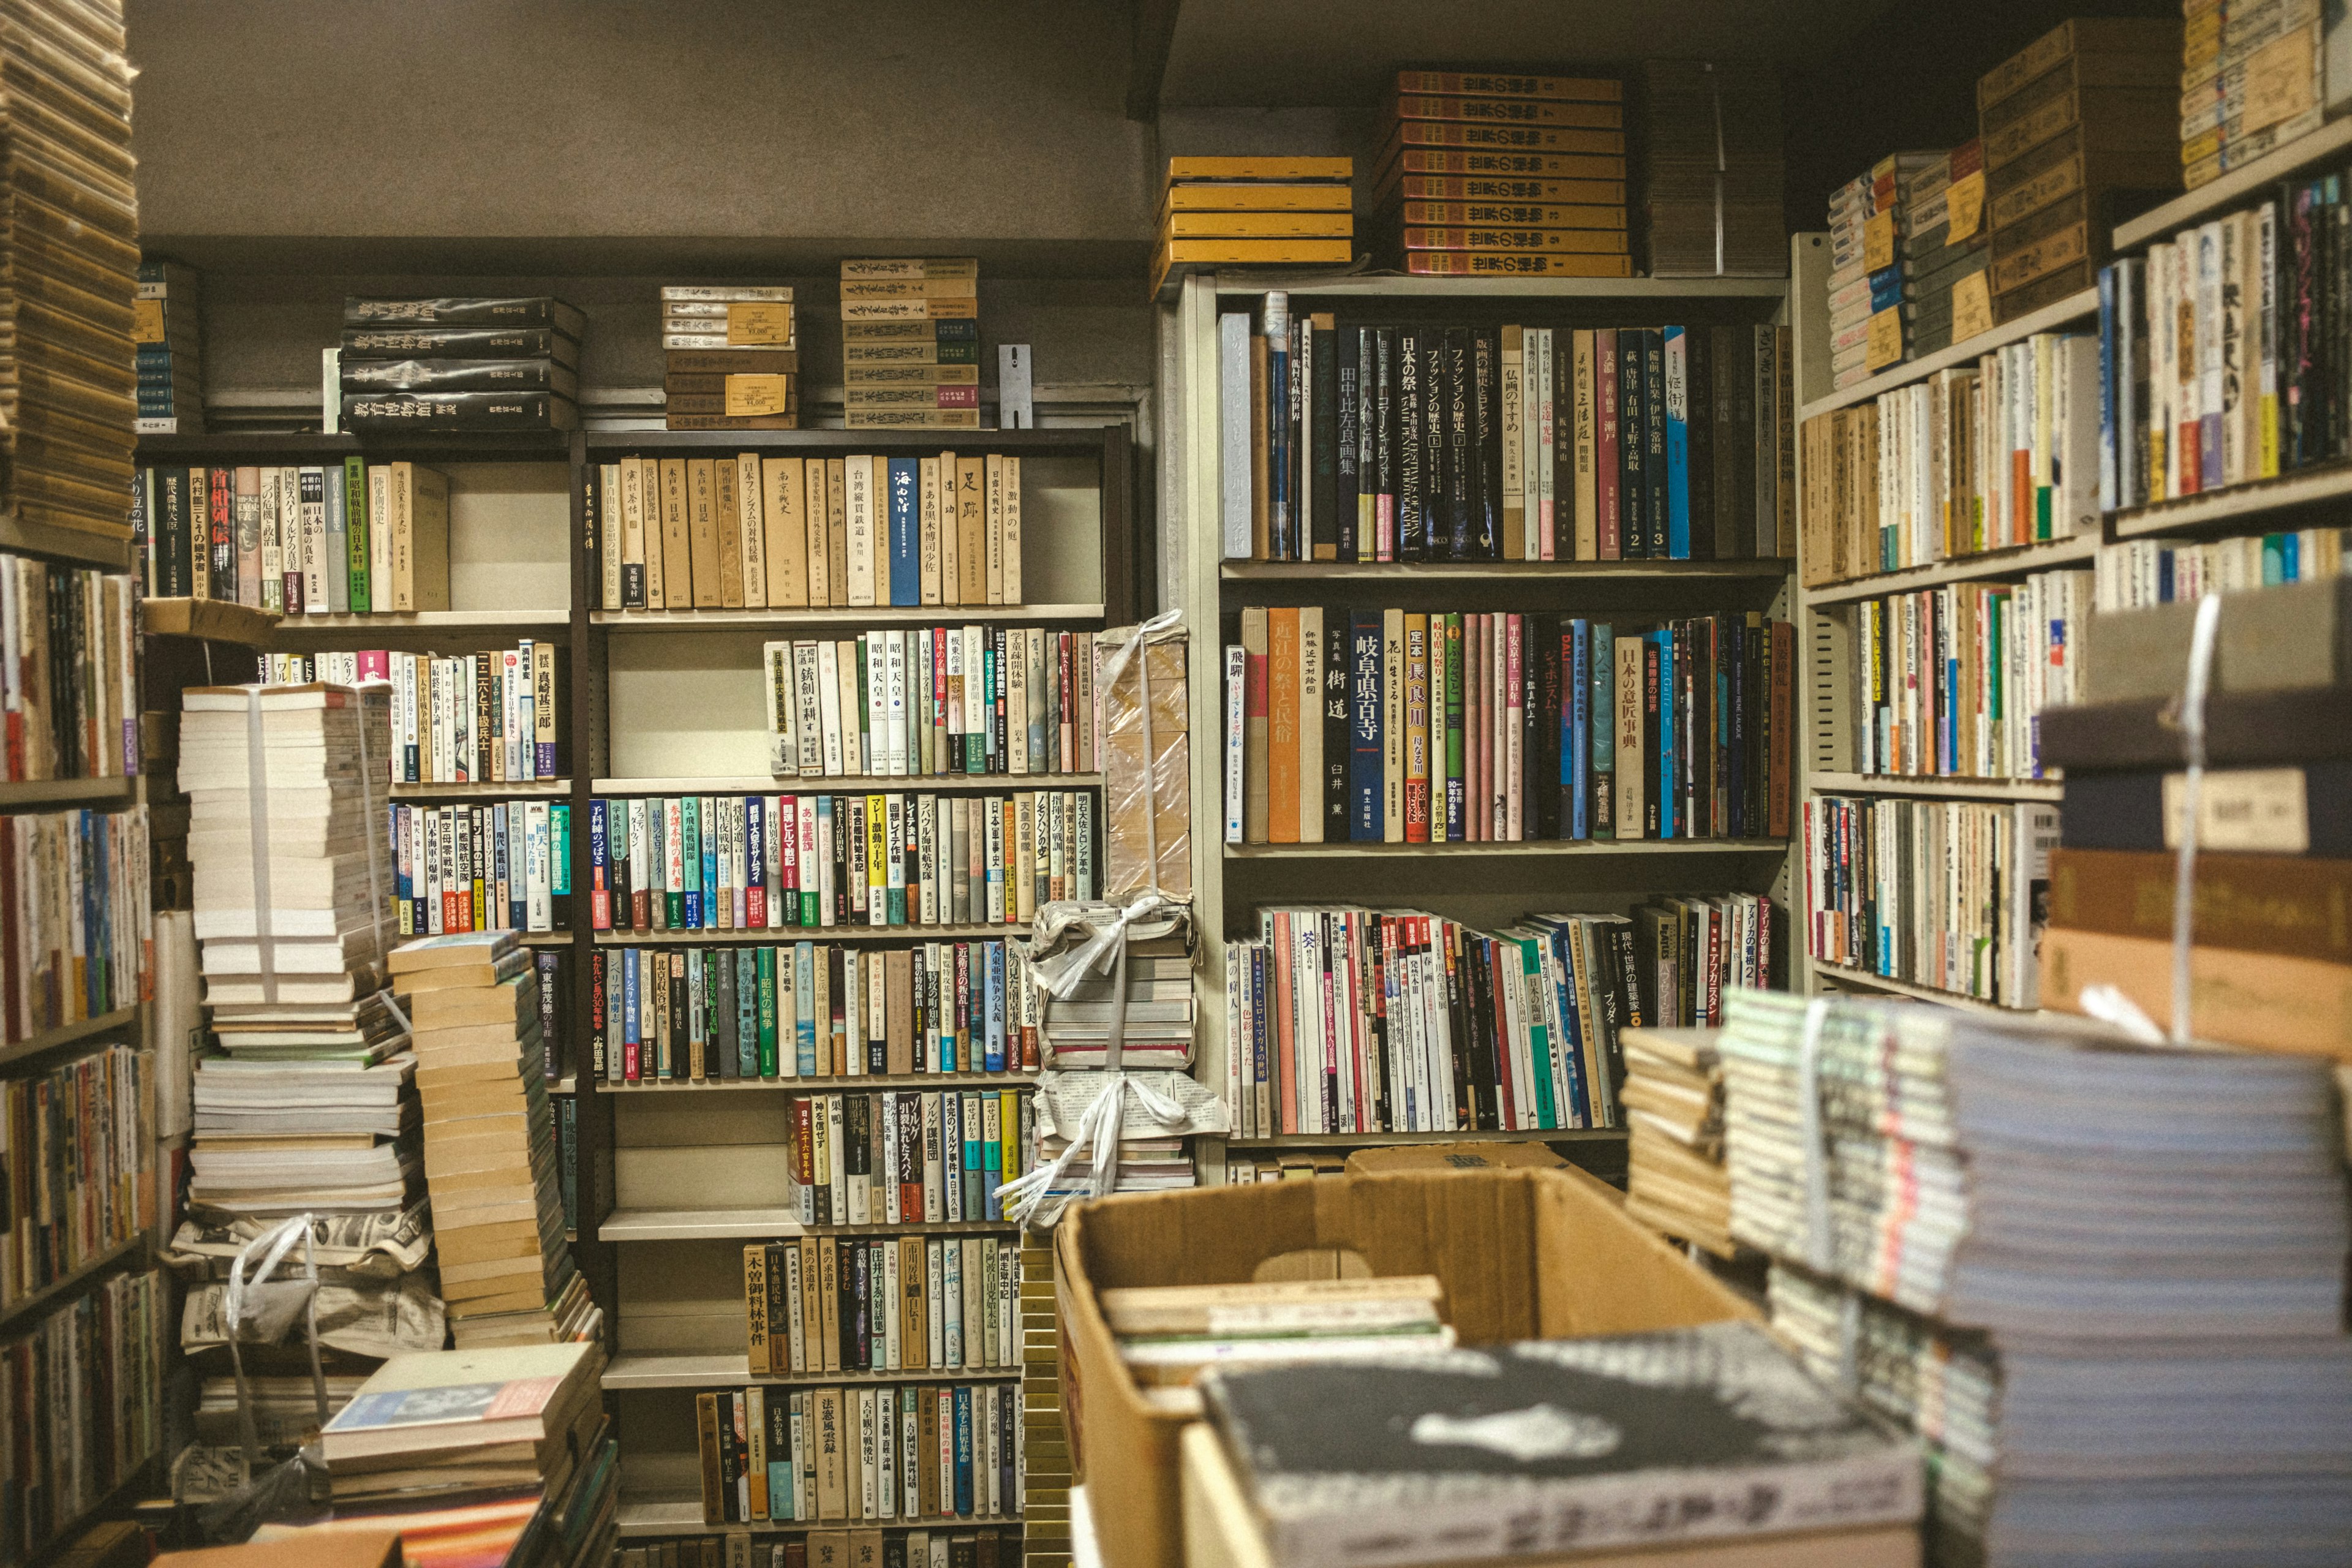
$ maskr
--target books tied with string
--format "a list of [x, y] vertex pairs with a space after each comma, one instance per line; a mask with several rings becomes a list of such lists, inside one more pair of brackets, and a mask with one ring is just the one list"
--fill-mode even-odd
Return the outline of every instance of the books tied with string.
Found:
[[1729, 1178], [1723, 1149], [1723, 1073], [1714, 1029], [1647, 1027], [1619, 1032], [1625, 1073], [1620, 1097], [1630, 1131], [1626, 1212], [1644, 1224], [1729, 1259], [1738, 1250], [1729, 1234]]
[[2325, 1061], [2139, 1046], [2097, 1026], [1987, 1018], [1927, 1005], [1816, 999], [1738, 991], [1721, 1035], [1733, 1237], [1775, 1257], [1774, 1318], [1816, 1364], [1916, 1431], [1930, 1453], [1937, 1562], [2278, 1563], [2326, 1560], [2312, 1545], [2352, 1537], [2352, 1342], [2343, 1331], [2347, 1215], [2332, 1087]]

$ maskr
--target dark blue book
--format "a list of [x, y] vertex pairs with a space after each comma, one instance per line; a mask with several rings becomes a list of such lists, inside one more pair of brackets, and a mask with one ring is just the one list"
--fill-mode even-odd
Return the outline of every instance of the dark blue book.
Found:
[[892, 457], [888, 459], [885, 502], [887, 512], [887, 557], [888, 564], [888, 604], [894, 606], [919, 606], [921, 600], [919, 518], [919, 458]]
[[[973, 1511], [973, 1469], [972, 1384], [957, 1384], [954, 1389], [953, 1410], [953, 1441], [954, 1468], [953, 1486], [954, 1513], [969, 1517]], [[967, 1337], [979, 1332], [978, 1325], [966, 1325]]]
[[1383, 752], [1385, 742], [1381, 616], [1378, 612], [1349, 611], [1349, 653], [1350, 672], [1349, 767], [1349, 838], [1357, 842], [1380, 842], [1384, 838]]
[[619, 952], [622, 997], [622, 1024], [621, 1037], [625, 1077], [632, 1079], [640, 1076], [641, 1019], [641, 973], [638, 949], [629, 948]]
[[1680, 720], [1675, 634], [1671, 630], [1664, 629], [1652, 634], [1657, 649], [1659, 672], [1658, 752], [1658, 787], [1656, 795], [1659, 838], [1672, 838], [1678, 836], [1681, 770], [1678, 729]]
[[1570, 622], [1570, 668], [1566, 708], [1566, 742], [1561, 750], [1563, 792], [1567, 809], [1564, 813], [1568, 838], [1581, 840], [1592, 837], [1589, 792], [1591, 659], [1591, 645], [1590, 623], [1580, 617]]
[[[844, 1313], [849, 1320], [842, 1342], [844, 1371], [869, 1371], [870, 1356], [869, 1352], [871, 1312], [870, 1250], [862, 1242], [846, 1247], [851, 1268], [850, 1289], [844, 1291]], [[857, 1364], [854, 1368], [848, 1364], [854, 1357]]]
[[1668, 481], [1666, 459], [1666, 391], [1663, 330], [1653, 328], [1641, 330], [1645, 410], [1643, 468], [1647, 540], [1645, 553], [1652, 559], [1669, 559], [1667, 532]]

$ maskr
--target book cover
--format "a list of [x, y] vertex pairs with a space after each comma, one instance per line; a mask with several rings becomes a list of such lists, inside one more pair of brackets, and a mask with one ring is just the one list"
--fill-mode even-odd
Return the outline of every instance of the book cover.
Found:
[[894, 606], [918, 606], [922, 601], [919, 503], [920, 459], [893, 457], [887, 459], [887, 546], [888, 604]]
[[1352, 611], [1349, 613], [1349, 837], [1356, 842], [1381, 842], [1385, 836], [1382, 783], [1382, 760], [1386, 743], [1381, 617], [1378, 612]]

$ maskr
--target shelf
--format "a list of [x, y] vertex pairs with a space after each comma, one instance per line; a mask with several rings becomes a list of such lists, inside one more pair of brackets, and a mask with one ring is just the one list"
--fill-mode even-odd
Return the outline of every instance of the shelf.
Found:
[[1228, 584], [1269, 581], [1405, 584], [1421, 582], [1480, 583], [1713, 579], [1781, 579], [1791, 574], [1793, 562], [1780, 558], [1728, 561], [1626, 560], [1601, 561], [1341, 563], [1332, 562], [1227, 562], [1220, 567], [1220, 577]]
[[152, 597], [142, 600], [142, 626], [148, 636], [173, 636], [229, 644], [255, 649], [268, 648], [282, 616], [239, 603], [188, 597]]
[[575, 1095], [578, 1091], [578, 1080], [576, 1075], [567, 1074], [558, 1079], [546, 1083], [546, 1092], [551, 1096], [564, 1097]]
[[2115, 250], [2126, 251], [2209, 216], [2245, 205], [2267, 192], [2275, 183], [2294, 172], [2331, 159], [2352, 146], [2352, 119], [2325, 125], [2261, 157], [2115, 228], [2113, 241]]
[[590, 623], [617, 633], [702, 633], [740, 632], [747, 628], [803, 626], [868, 629], [882, 626], [931, 626], [956, 623], [1014, 623], [1097, 621], [1104, 618], [1104, 605], [1097, 603], [1010, 605], [946, 605], [663, 611], [592, 610]]
[[813, 1093], [898, 1089], [1034, 1088], [1038, 1075], [1032, 1072], [980, 1073], [960, 1072], [746, 1079], [709, 1080], [673, 1079], [604, 1080], [601, 1091], [618, 1100], [643, 1095], [763, 1090]]
[[1970, 554], [1802, 590], [1802, 603], [1813, 607], [1847, 603], [1966, 581], [2017, 575], [2090, 562], [2102, 543], [2096, 533], [2086, 533], [2032, 544]]
[[361, 633], [395, 637], [446, 632], [514, 630], [530, 631], [540, 628], [569, 628], [570, 613], [562, 609], [503, 609], [303, 615], [283, 618], [278, 625], [277, 641], [281, 644], [312, 635], [347, 636]]
[[1944, 798], [2057, 803], [2063, 797], [2063, 781], [1933, 776], [1862, 774], [1851, 773], [1809, 773], [1804, 783], [1811, 793], [1860, 794]]
[[593, 795], [770, 795], [975, 792], [1000, 792], [1042, 788], [1101, 788], [1105, 782], [1102, 773], [1064, 773], [1019, 774], [831, 775], [801, 776], [638, 777], [598, 778], [590, 781]]
[[136, 781], [134, 776], [0, 782], [0, 811], [49, 805], [106, 805], [131, 804]]
[[1228, 859], [1310, 859], [1314, 858], [1495, 857], [1503, 856], [1603, 858], [1632, 855], [1729, 854], [1783, 854], [1789, 846], [1784, 838], [1688, 838], [1623, 840], [1539, 840], [1428, 843], [1334, 842], [1298, 844], [1224, 844], [1223, 849]]
[[542, 461], [563, 459], [570, 451], [571, 432], [542, 430], [486, 431], [415, 430], [362, 436], [346, 432], [329, 436], [318, 431], [259, 433], [233, 432], [142, 437], [137, 441], [137, 458], [142, 465], [167, 458], [271, 458], [324, 463], [359, 455], [388, 460], [480, 460], [504, 458]]
[[773, 928], [635, 931], [599, 931], [594, 933], [596, 945], [612, 946], [709, 945], [717, 942], [750, 941], [782, 946], [805, 940], [820, 943], [845, 941], [891, 941], [1001, 940], [1026, 935], [1030, 922], [998, 924], [866, 926], [860, 925], [789, 926]]
[[1457, 278], [1265, 269], [1248, 273], [1215, 273], [1213, 288], [1218, 295], [1261, 295], [1272, 289], [1312, 297], [1492, 299], [1551, 298], [1620, 300], [1632, 303], [1702, 299], [1781, 300], [1789, 290], [1788, 278]]
[[22, 521], [12, 512], [0, 511], [0, 550], [54, 558], [78, 564], [118, 572], [125, 569], [130, 560], [131, 540], [127, 523], [118, 536]]
[[0, 1046], [0, 1068], [115, 1029], [132, 1026], [139, 1018], [139, 1009], [136, 1005], [55, 1027], [16, 1042]]
[[615, 1209], [598, 1228], [598, 1239], [604, 1242], [704, 1240], [709, 1239], [778, 1239], [806, 1235], [859, 1237], [872, 1236], [1011, 1234], [1022, 1228], [1010, 1221], [910, 1222], [860, 1226], [840, 1225], [804, 1225], [789, 1210], [779, 1208]]
[[2035, 1014], [1915, 983], [1816, 961], [1811, 965], [1815, 977], [1832, 984], [2014, 1019], [2032, 1017]]
[[776, 1534], [826, 1531], [951, 1528], [1019, 1527], [1022, 1518], [1017, 1514], [961, 1516], [952, 1515], [883, 1520], [809, 1521], [797, 1523], [753, 1522], [705, 1523], [699, 1496], [624, 1497], [617, 1505], [618, 1535], [624, 1539], [688, 1534]]
[[1427, 1132], [1299, 1133], [1226, 1139], [1227, 1150], [1278, 1150], [1287, 1148], [1366, 1148], [1396, 1145], [1421, 1145], [1497, 1142], [1595, 1142], [1624, 1141], [1630, 1134], [1625, 1128], [1575, 1129], [1462, 1130]]
[[2231, 527], [2242, 529], [2256, 519], [2261, 531], [2282, 531], [2305, 525], [2332, 525], [2342, 521], [2332, 505], [2326, 520], [2266, 516], [2340, 502], [2352, 496], [2352, 464], [2337, 464], [2106, 514], [2116, 540], [2123, 540]]
[[602, 1380], [604, 1390], [698, 1389], [751, 1384], [820, 1386], [1016, 1381], [1024, 1375], [1020, 1368], [936, 1368], [883, 1372], [814, 1372], [751, 1374], [744, 1354], [624, 1354], [614, 1357], [606, 1365]]
[[514, 782], [445, 783], [393, 783], [388, 788], [393, 800], [484, 798], [488, 799], [520, 798], [560, 798], [568, 796], [572, 782], [566, 778]]
[[738, 430], [700, 431], [592, 429], [585, 434], [589, 458], [657, 450], [811, 450], [845, 453], [885, 452], [937, 453], [941, 451], [1024, 453], [1043, 451], [1100, 452], [1109, 426], [1075, 426], [1020, 430], [807, 428], [787, 431]]
[[75, 1295], [86, 1284], [146, 1247], [149, 1237], [143, 1229], [96, 1256], [53, 1282], [0, 1309], [0, 1326], [12, 1325], [38, 1315], [41, 1309]]
[[569, 947], [574, 944], [574, 931], [566, 930], [545, 931], [518, 931], [514, 933], [519, 944], [527, 947]]
[[1846, 406], [1868, 401], [1896, 388], [1921, 381], [1944, 369], [1974, 362], [1979, 356], [2083, 318], [2096, 316], [2099, 307], [2096, 289], [2085, 289], [1943, 350], [1895, 365], [1824, 397], [1801, 405], [1797, 416], [1801, 423]]

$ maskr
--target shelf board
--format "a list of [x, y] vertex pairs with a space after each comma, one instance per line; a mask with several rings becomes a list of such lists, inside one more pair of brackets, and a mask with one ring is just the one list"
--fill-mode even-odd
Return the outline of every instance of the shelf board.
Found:
[[1227, 1150], [1278, 1150], [1287, 1148], [1367, 1148], [1397, 1145], [1425, 1145], [1496, 1142], [1595, 1142], [1624, 1141], [1630, 1134], [1625, 1128], [1571, 1129], [1462, 1130], [1427, 1132], [1299, 1133], [1226, 1139]]
[[527, 947], [569, 947], [575, 944], [575, 932], [566, 930], [545, 931], [518, 931], [514, 933], [519, 944]]
[[863, 628], [973, 623], [1014, 623], [1098, 621], [1105, 617], [1102, 603], [950, 606], [946, 605], [663, 611], [592, 610], [590, 623], [615, 633], [699, 633], [739, 632], [748, 628], [799, 626]]
[[2242, 205], [2291, 173], [2332, 159], [2352, 146], [2352, 120], [2340, 120], [2316, 129], [2242, 166], [2116, 227], [2113, 241], [2116, 251], [2128, 251], [2211, 216]]
[[571, 782], [567, 777], [519, 782], [438, 783], [393, 783], [388, 792], [394, 800], [541, 798], [561, 798], [570, 795]]
[[763, 776], [758, 775], [594, 778], [591, 782], [592, 794], [598, 795], [762, 795], [979, 792], [1058, 788], [1100, 788], [1106, 780], [1099, 773], [1021, 774], [983, 774]]
[[456, 610], [352, 614], [310, 614], [280, 619], [276, 640], [281, 645], [313, 635], [344, 637], [361, 633], [394, 637], [443, 632], [516, 630], [570, 627], [570, 611], [559, 608]]
[[20, 520], [14, 511], [0, 510], [0, 551], [39, 555], [111, 571], [124, 571], [130, 560], [131, 540], [127, 523], [119, 535], [73, 529]]
[[77, 1294], [87, 1283], [103, 1274], [118, 1263], [143, 1249], [150, 1237], [142, 1229], [91, 1258], [48, 1285], [15, 1300], [0, 1310], [0, 1328], [36, 1317], [41, 1310]]
[[762, 1090], [815, 1093], [897, 1089], [1013, 1089], [1034, 1087], [1038, 1075], [1033, 1072], [979, 1073], [959, 1072], [745, 1079], [708, 1080], [673, 1079], [602, 1080], [601, 1092], [618, 1100], [646, 1095]]
[[781, 431], [748, 430], [678, 431], [657, 428], [636, 429], [593, 428], [586, 432], [585, 445], [591, 458], [654, 450], [816, 450], [845, 453], [1034, 452], [1041, 451], [1100, 452], [1110, 426], [1080, 425], [1031, 429], [886, 429], [816, 427]]
[[231, 432], [141, 437], [137, 443], [138, 460], [144, 464], [168, 458], [272, 458], [322, 462], [355, 456], [429, 460], [481, 460], [505, 458], [543, 461], [564, 459], [569, 451], [571, 432], [544, 430], [484, 431], [405, 431], [364, 437], [347, 432], [330, 435], [313, 431]]
[[132, 798], [136, 778], [131, 776], [0, 782], [0, 811], [51, 805], [127, 805]]
[[0, 1067], [119, 1028], [131, 1026], [139, 1019], [139, 1008], [134, 1005], [53, 1028], [0, 1047]]
[[1813, 793], [1897, 795], [1939, 798], [2044, 802], [2055, 804], [2063, 797], [2063, 781], [2045, 780], [1864, 774], [1851, 773], [1813, 772], [1806, 774], [1805, 786]]
[[1018, 1381], [1024, 1375], [1021, 1369], [938, 1368], [885, 1372], [824, 1372], [751, 1374], [745, 1354], [683, 1354], [625, 1353], [614, 1357], [605, 1366], [602, 1381], [604, 1390], [700, 1389], [756, 1384], [774, 1385], [869, 1385], [913, 1383]]
[[[2352, 498], [2352, 462], [2336, 464], [2107, 514], [2115, 537], [2121, 540], [2223, 529], [2243, 531], [2258, 520], [2261, 532], [2287, 530], [2321, 520], [2267, 516], [2328, 505]], [[2332, 515], [2326, 521], [2331, 523], [2341, 520]]]
[[2096, 533], [2086, 533], [2027, 545], [1967, 555], [1802, 590], [1802, 602], [1811, 606], [1842, 604], [1960, 582], [2018, 575], [2092, 561], [2102, 542]]
[[779, 1208], [740, 1208], [614, 1209], [598, 1227], [598, 1239], [606, 1242], [673, 1241], [716, 1239], [779, 1239], [807, 1235], [856, 1237], [1006, 1234], [1021, 1229], [1010, 1221], [908, 1222], [897, 1224], [805, 1226], [789, 1210]]
[[1462, 278], [1266, 269], [1244, 273], [1216, 272], [1213, 288], [1219, 295], [1254, 295], [1279, 289], [1297, 296], [1375, 298], [1442, 298], [1481, 300], [1510, 297], [1564, 298], [1644, 302], [1700, 299], [1781, 300], [1790, 289], [1788, 278]]
[[560, 1079], [546, 1083], [546, 1092], [551, 1096], [572, 1096], [578, 1092], [578, 1080], [576, 1075], [567, 1074]]
[[1716, 579], [1781, 579], [1791, 574], [1793, 563], [1782, 557], [1729, 561], [1619, 560], [1602, 561], [1339, 563], [1336, 562], [1225, 562], [1220, 568], [1221, 578], [1228, 584], [1269, 581], [1355, 582], [1407, 584], [1426, 581], [1456, 583]]
[[1811, 966], [1815, 976], [1834, 984], [1947, 1005], [1951, 1007], [2012, 1018], [2032, 1017], [2035, 1014], [1922, 984], [1817, 961]]
[[2095, 288], [2075, 293], [2026, 315], [1933, 353], [1892, 367], [1825, 396], [1801, 405], [1798, 416], [1801, 423], [1840, 408], [1868, 401], [1894, 389], [1923, 380], [1946, 368], [1970, 363], [1982, 354], [2080, 319], [2096, 316], [2099, 305]]
[[174, 636], [260, 649], [270, 647], [282, 616], [239, 603], [188, 597], [151, 597], [141, 602], [143, 628], [148, 636]]
[[956, 1528], [1017, 1527], [1022, 1521], [1020, 1514], [931, 1516], [885, 1520], [793, 1522], [705, 1523], [699, 1496], [656, 1494], [622, 1497], [615, 1510], [619, 1536], [624, 1539], [693, 1534], [785, 1534], [854, 1529]]
[[1783, 854], [1789, 846], [1785, 838], [1687, 838], [1626, 840], [1540, 840], [1427, 843], [1360, 843], [1350, 841], [1297, 844], [1224, 844], [1223, 849], [1228, 859], [1280, 859], [1478, 857], [1486, 858], [1506, 856], [1602, 858], [1633, 855], [1729, 854]]
[[709, 945], [719, 942], [750, 941], [782, 946], [803, 940], [821, 943], [846, 941], [930, 941], [1009, 939], [1028, 933], [1030, 922], [994, 924], [866, 926], [860, 925], [789, 926], [773, 928], [640, 931], [598, 931], [593, 934], [596, 946]]

